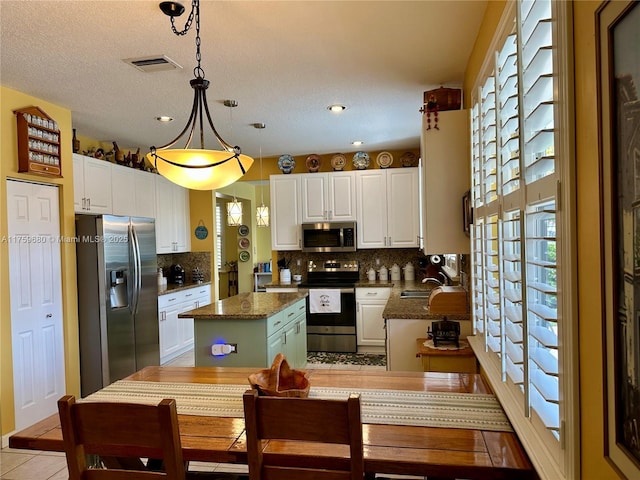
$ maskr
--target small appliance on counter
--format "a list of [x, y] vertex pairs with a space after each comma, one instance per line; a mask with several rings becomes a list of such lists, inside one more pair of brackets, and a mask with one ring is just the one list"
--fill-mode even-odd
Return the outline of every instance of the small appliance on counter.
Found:
[[430, 329], [427, 330], [428, 337], [433, 340], [433, 344], [437, 347], [439, 343], [454, 343], [457, 348], [459, 348], [460, 323], [456, 321], [449, 321], [445, 316], [442, 321], [434, 321]]
[[432, 289], [428, 301], [429, 314], [465, 314], [469, 313], [467, 293], [463, 287], [457, 286], [439, 286]]
[[170, 283], [180, 285], [184, 284], [185, 280], [185, 272], [182, 266], [178, 264], [173, 264], [175, 265], [171, 265], [170, 270], [169, 279]]
[[202, 283], [204, 280], [204, 273], [197, 267], [192, 270], [192, 281], [195, 283]]

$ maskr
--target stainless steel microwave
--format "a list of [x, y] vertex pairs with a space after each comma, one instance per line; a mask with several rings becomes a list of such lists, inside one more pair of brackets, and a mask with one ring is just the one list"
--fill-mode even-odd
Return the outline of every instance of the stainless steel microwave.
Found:
[[356, 222], [327, 222], [325, 223], [302, 223], [302, 252], [349, 252], [356, 251]]

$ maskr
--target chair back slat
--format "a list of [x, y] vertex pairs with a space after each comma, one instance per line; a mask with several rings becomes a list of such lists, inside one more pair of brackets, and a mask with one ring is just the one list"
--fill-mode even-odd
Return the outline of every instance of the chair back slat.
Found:
[[[175, 400], [165, 399], [155, 406], [124, 403], [90, 402], [76, 403], [74, 396], [68, 395], [57, 401], [70, 480], [185, 480], [185, 465], [183, 461]], [[141, 457], [162, 459], [164, 463], [164, 471], [139, 470], [145, 466], [137, 459]], [[98, 455], [102, 458], [105, 469], [88, 469], [85, 455]]]
[[[359, 395], [351, 395], [347, 400], [327, 400], [321, 399], [259, 396], [256, 390], [249, 390], [243, 396], [250, 480], [276, 480], [289, 478], [327, 480], [344, 480], [355, 479], [362, 480], [364, 472], [364, 464], [362, 430], [360, 399]], [[289, 453], [262, 452], [265, 444], [263, 440], [278, 440], [312, 442], [316, 444], [342, 444], [349, 447], [348, 459], [322, 455], [315, 456], [311, 459], [306, 455], [293, 455]], [[325, 451], [332, 451], [328, 445]]]

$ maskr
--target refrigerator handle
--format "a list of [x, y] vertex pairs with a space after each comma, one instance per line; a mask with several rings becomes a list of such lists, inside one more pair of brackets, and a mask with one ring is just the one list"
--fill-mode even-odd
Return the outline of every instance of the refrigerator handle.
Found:
[[133, 225], [129, 223], [129, 232], [133, 256], [133, 275], [134, 279], [133, 286], [132, 313], [137, 314], [141, 284], [141, 264], [139, 244], [137, 233]]

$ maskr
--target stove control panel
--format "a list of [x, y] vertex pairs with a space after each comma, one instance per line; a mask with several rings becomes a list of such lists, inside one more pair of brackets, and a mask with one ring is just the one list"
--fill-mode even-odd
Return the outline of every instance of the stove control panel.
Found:
[[358, 261], [346, 261], [344, 262], [333, 260], [326, 261], [317, 263], [311, 259], [308, 263], [307, 272], [359, 272], [359, 265]]

